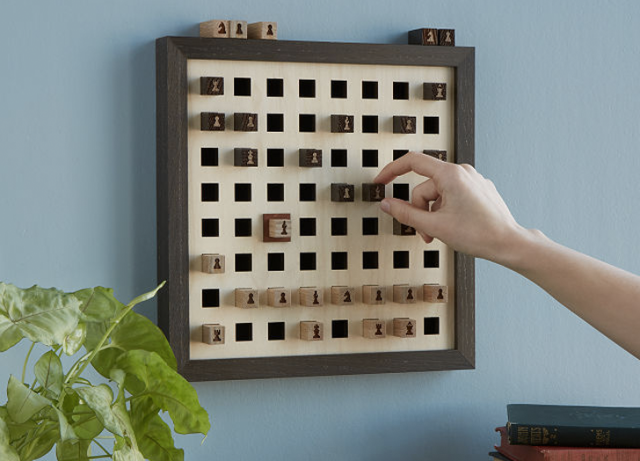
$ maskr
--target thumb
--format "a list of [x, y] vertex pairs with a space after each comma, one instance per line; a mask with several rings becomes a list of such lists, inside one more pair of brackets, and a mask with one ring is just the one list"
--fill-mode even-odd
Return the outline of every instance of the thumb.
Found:
[[403, 200], [392, 198], [386, 198], [379, 204], [382, 211], [390, 215], [400, 222], [413, 228], [423, 236], [433, 236], [433, 227], [435, 223], [434, 218], [429, 211], [417, 207]]

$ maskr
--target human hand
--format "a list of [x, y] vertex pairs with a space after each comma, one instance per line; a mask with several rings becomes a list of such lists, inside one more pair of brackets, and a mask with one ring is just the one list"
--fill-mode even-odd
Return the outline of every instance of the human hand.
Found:
[[418, 152], [410, 152], [384, 167], [373, 181], [377, 183], [388, 184], [397, 177], [412, 171], [428, 179], [414, 188], [412, 192], [411, 203], [393, 198], [385, 198], [381, 203], [381, 209], [403, 223], [414, 228], [428, 244], [436, 238], [458, 251], [504, 264], [509, 258], [509, 253], [521, 235], [526, 231], [515, 220], [492, 182], [486, 179], [471, 166], [447, 163]]

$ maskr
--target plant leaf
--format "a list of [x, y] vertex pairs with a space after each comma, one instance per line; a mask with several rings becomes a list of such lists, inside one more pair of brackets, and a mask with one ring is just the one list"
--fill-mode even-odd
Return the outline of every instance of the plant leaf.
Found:
[[52, 288], [46, 289], [36, 286], [26, 289], [21, 289], [13, 285], [0, 282], [0, 351], [4, 351], [11, 347], [25, 337], [34, 342], [39, 342], [49, 346], [62, 344], [64, 338], [76, 328], [80, 314], [80, 301], [74, 296]]
[[180, 375], [165, 363], [165, 362], [157, 353], [140, 350], [134, 350], [125, 353], [118, 359], [117, 366], [127, 373], [126, 387], [134, 396], [144, 394], [150, 396], [155, 404], [169, 413], [174, 424], [175, 431], [182, 434], [199, 432], [205, 435], [210, 428], [210, 424], [207, 412], [200, 406], [195, 389]]
[[66, 417], [63, 412], [56, 408], [55, 409], [57, 414], [60, 427], [60, 439], [63, 441], [77, 440], [78, 438], [74, 431], [72, 427], [68, 422]]
[[109, 377], [110, 370], [114, 368], [119, 357], [124, 353], [133, 350], [143, 350], [157, 353], [173, 370], [177, 369], [176, 359], [170, 346], [163, 332], [152, 322], [147, 318], [135, 312], [131, 311], [121, 320], [119, 324], [112, 332], [109, 347], [99, 352], [91, 363], [104, 377]]
[[85, 440], [91, 440], [102, 433], [104, 426], [90, 407], [85, 404], [79, 404], [73, 409], [74, 413], [87, 413], [85, 414], [75, 414], [71, 416], [72, 426], [78, 438]]
[[58, 398], [62, 389], [63, 381], [63, 370], [61, 362], [58, 356], [52, 351], [48, 351], [39, 358], [34, 367], [34, 372], [37, 380], [42, 386], [53, 394], [57, 398]]
[[90, 387], [81, 387], [74, 390], [80, 397], [95, 413], [97, 417], [107, 430], [114, 434], [124, 437], [124, 429], [119, 418], [114, 412], [112, 407], [113, 395], [111, 388], [106, 384]]
[[14, 448], [10, 445], [11, 439], [8, 427], [4, 419], [0, 417], [0, 459], [4, 461], [20, 461], [19, 457], [17, 453]]
[[157, 413], [150, 419], [144, 434], [137, 434], [137, 438], [140, 450], [146, 459], [157, 461], [184, 461], [184, 450], [175, 448], [171, 430]]
[[90, 452], [89, 452], [91, 441], [87, 440], [78, 440], [72, 441], [58, 442], [56, 446], [56, 456], [58, 461], [88, 461], [89, 459]]
[[144, 457], [140, 452], [135, 446], [132, 447], [125, 443], [118, 443], [114, 446], [113, 457], [113, 461], [144, 461]]
[[70, 334], [65, 337], [62, 345], [64, 353], [69, 356], [73, 355], [81, 348], [85, 341], [87, 330], [86, 323], [80, 321], [76, 329]]
[[86, 322], [101, 322], [115, 317], [125, 306], [113, 296], [113, 289], [101, 287], [95, 287], [82, 290], [73, 293], [82, 303], [80, 310], [82, 314], [82, 320]]
[[19, 447], [17, 451], [21, 461], [32, 461], [40, 458], [51, 451], [56, 442], [59, 440], [58, 423], [50, 420], [45, 420], [43, 423], [39, 424], [27, 443]]
[[51, 401], [33, 391], [12, 375], [11, 374], [7, 388], [7, 408], [9, 415], [16, 423], [20, 424], [28, 421], [31, 417], [44, 408], [51, 405]]
[[161, 283], [153, 290], [138, 296], [131, 301], [127, 306], [132, 307], [138, 304], [148, 300], [154, 297], [159, 290], [165, 285], [166, 281], [164, 281]]

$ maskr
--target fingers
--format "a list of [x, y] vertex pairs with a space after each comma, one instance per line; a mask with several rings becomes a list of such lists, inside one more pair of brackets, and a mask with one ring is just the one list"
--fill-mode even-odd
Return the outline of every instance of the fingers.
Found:
[[411, 203], [416, 207], [424, 210], [429, 211], [429, 203], [436, 200], [441, 196], [433, 180], [427, 180], [414, 188], [412, 192], [412, 198]]
[[431, 237], [434, 236], [432, 230], [435, 225], [435, 221], [430, 212], [422, 208], [419, 208], [403, 200], [392, 198], [385, 198], [381, 203], [381, 210], [390, 215], [400, 222], [416, 229], [427, 243], [434, 239]]
[[413, 171], [423, 176], [431, 178], [435, 176], [447, 163], [427, 155], [417, 152], [410, 152], [384, 167], [372, 182], [378, 183], [387, 184], [397, 177], [407, 173]]

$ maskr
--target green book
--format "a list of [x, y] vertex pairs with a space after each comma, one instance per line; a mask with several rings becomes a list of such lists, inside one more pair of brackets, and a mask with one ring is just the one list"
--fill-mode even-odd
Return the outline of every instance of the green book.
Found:
[[522, 404], [509, 404], [507, 408], [508, 418], [507, 431], [510, 444], [586, 447], [640, 448], [640, 408], [620, 407], [574, 406]]

